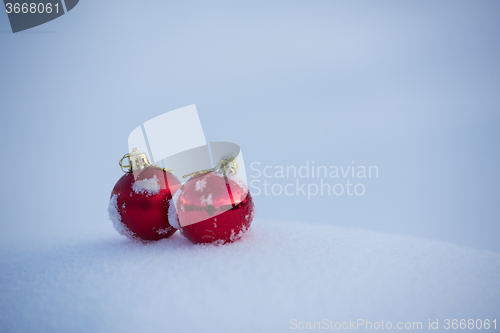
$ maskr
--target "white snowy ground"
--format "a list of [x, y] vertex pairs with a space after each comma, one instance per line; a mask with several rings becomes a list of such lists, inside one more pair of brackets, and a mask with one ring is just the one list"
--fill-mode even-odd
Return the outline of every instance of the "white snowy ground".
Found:
[[0, 257], [0, 332], [291, 332], [290, 320], [295, 319], [299, 322], [330, 320], [334, 323], [360, 319], [398, 323], [421, 321], [426, 328], [429, 320], [438, 320], [441, 329], [445, 319], [500, 319], [500, 254], [466, 248], [451, 244], [353, 229], [338, 228], [326, 225], [273, 222], [256, 219], [247, 235], [236, 243], [223, 246], [195, 246], [178, 234], [166, 240], [145, 244], [129, 241], [109, 228], [109, 233], [83, 236], [70, 241], [35, 244], [28, 246], [3, 248]]

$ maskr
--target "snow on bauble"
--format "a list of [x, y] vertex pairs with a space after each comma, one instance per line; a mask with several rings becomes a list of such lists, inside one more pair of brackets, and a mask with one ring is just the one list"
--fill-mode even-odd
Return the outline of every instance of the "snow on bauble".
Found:
[[254, 215], [254, 204], [247, 187], [233, 175], [225, 176], [219, 172], [210, 172], [195, 176], [188, 180], [175, 195], [173, 200], [175, 207], [171, 206], [169, 212], [170, 219], [175, 226], [181, 230], [182, 235], [194, 243], [210, 243], [225, 244], [239, 239], [249, 228]]
[[152, 165], [141, 170], [127, 173], [118, 180], [112, 192], [108, 209], [109, 216], [112, 221], [115, 228], [119, 233], [133, 239], [152, 240], [157, 240], [169, 237], [178, 230], [170, 225], [168, 217], [168, 212], [172, 197], [181, 186], [180, 181], [172, 174]]

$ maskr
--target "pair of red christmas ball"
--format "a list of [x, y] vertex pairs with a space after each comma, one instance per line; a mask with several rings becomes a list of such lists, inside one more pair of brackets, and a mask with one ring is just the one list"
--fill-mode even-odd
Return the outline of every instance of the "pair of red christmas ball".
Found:
[[194, 243], [208, 243], [225, 244], [239, 239], [250, 226], [254, 213], [254, 205], [248, 189], [231, 174], [227, 174], [224, 170], [210, 171], [192, 176], [183, 186], [178, 178], [166, 170], [155, 166], [149, 165], [140, 170], [126, 173], [116, 184], [111, 194], [108, 211], [114, 227], [121, 234], [133, 239], [138, 239], [147, 241], [168, 238], [179, 229], [182, 235]]

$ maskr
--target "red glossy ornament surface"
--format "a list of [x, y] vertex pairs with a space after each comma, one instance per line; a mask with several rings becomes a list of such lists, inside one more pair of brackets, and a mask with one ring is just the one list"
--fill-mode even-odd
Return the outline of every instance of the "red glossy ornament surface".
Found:
[[181, 183], [175, 176], [156, 167], [149, 166], [140, 171], [135, 171], [136, 180], [133, 173], [128, 173], [121, 177], [115, 186], [111, 194], [111, 199], [109, 213], [116, 230], [130, 238], [139, 238], [145, 240], [157, 240], [168, 237], [175, 233], [177, 229], [171, 226], [168, 220], [168, 210], [170, 201], [175, 192], [180, 189]]
[[193, 177], [184, 184], [176, 202], [177, 214], [182, 234], [194, 243], [217, 243], [224, 244], [239, 239], [250, 226], [254, 215], [254, 205], [248, 189], [233, 180], [218, 173], [211, 172]]

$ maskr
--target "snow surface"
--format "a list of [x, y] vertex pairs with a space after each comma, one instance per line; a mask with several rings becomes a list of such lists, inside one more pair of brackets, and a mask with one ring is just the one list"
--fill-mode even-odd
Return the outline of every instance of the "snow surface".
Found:
[[467, 248], [448, 243], [325, 225], [265, 221], [257, 219], [247, 233], [236, 243], [220, 246], [192, 244], [177, 233], [169, 239], [145, 244], [123, 238], [110, 228], [108, 232], [33, 246], [3, 247], [0, 256], [0, 332], [289, 332], [291, 319], [302, 321], [347, 321], [361, 318], [376, 321], [422, 321], [425, 327], [429, 319], [442, 321], [447, 318], [496, 318], [500, 308], [500, 254], [492, 252]]

